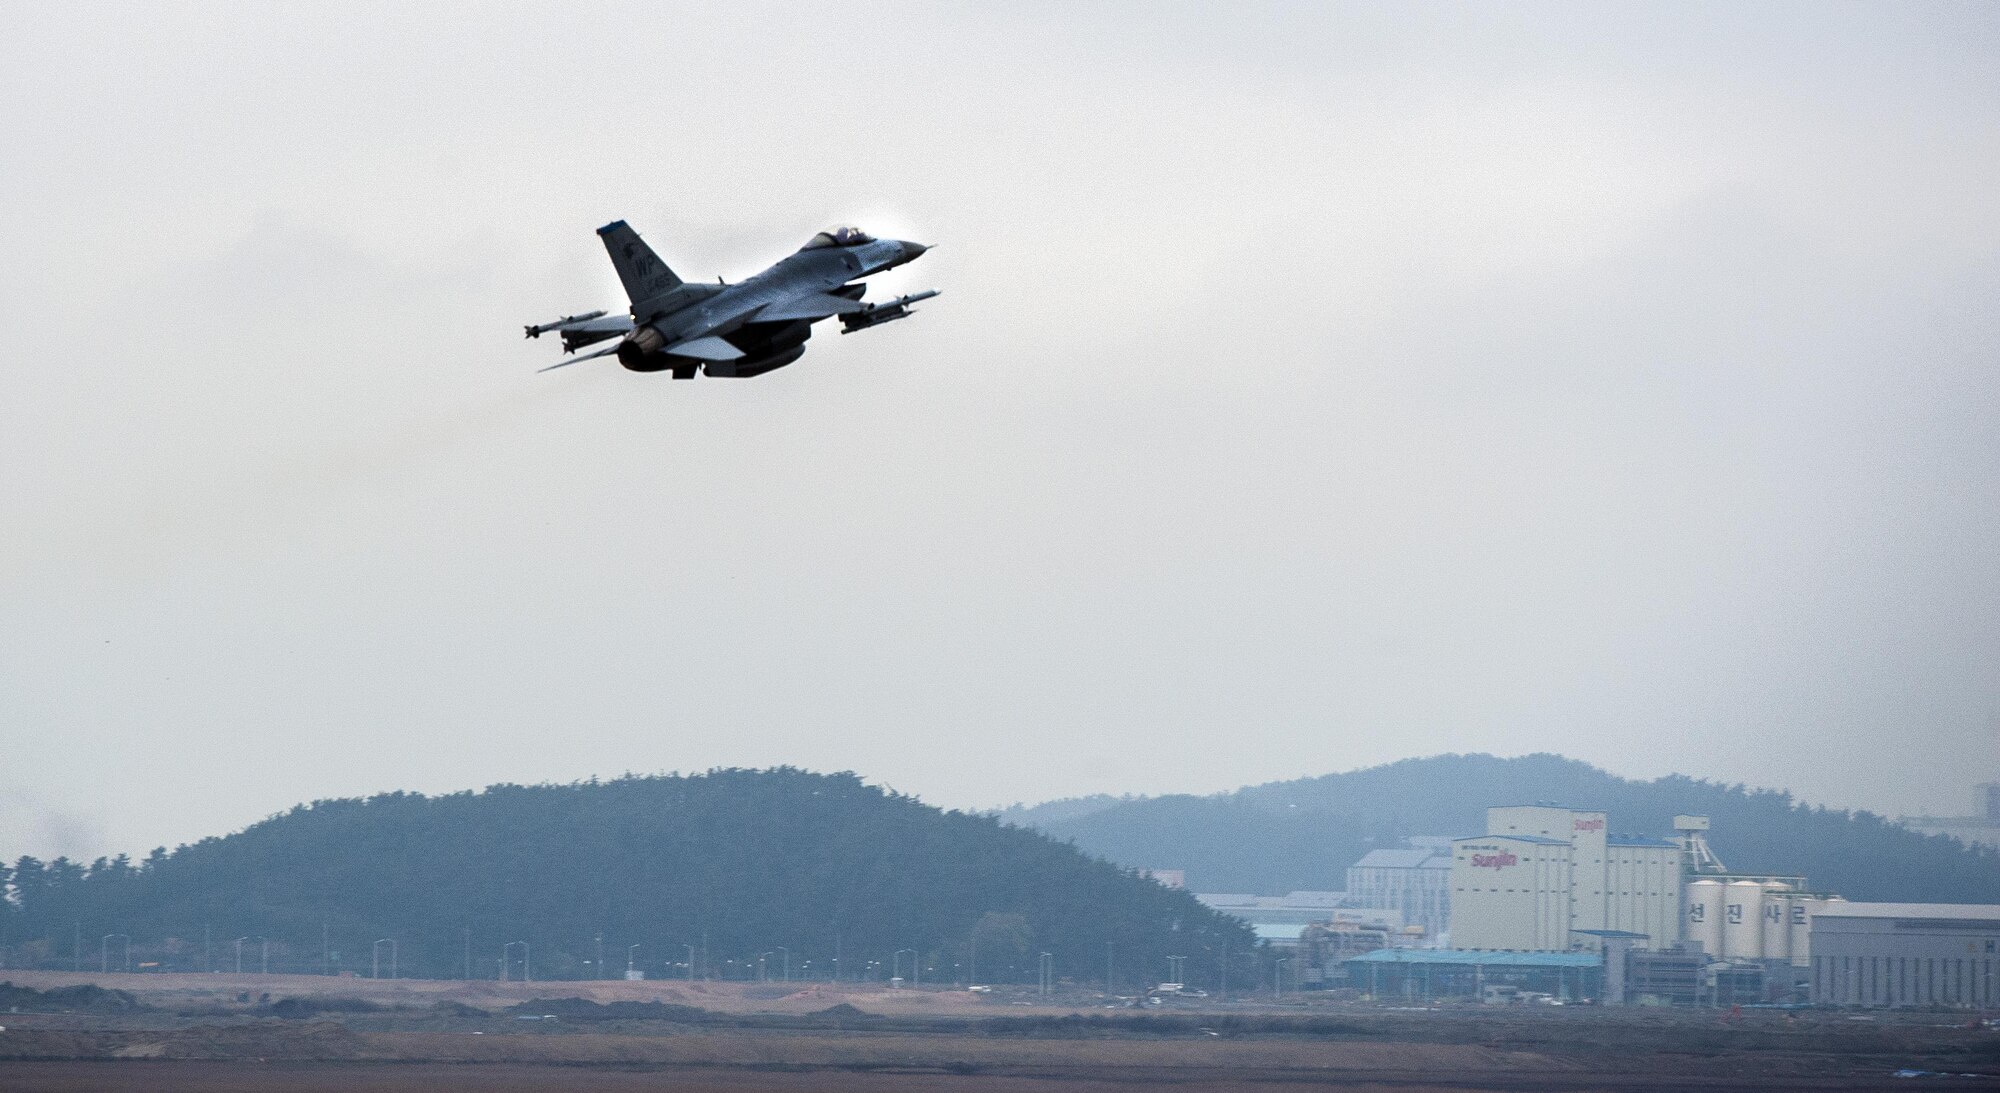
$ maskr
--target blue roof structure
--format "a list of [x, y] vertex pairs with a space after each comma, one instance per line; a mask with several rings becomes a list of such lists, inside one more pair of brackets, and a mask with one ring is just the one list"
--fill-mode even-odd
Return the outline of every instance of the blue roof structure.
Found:
[[1570, 845], [1566, 840], [1556, 839], [1539, 836], [1511, 834], [1490, 834], [1486, 835], [1465, 836], [1454, 839], [1454, 843], [1475, 840], [1511, 840], [1543, 845]]
[[1667, 848], [1678, 848], [1680, 844], [1674, 840], [1630, 835], [1614, 835], [1607, 838], [1607, 845], [1612, 846]]
[[1595, 953], [1552, 952], [1507, 952], [1441, 949], [1390, 949], [1377, 950], [1349, 959], [1345, 963], [1442, 965], [1462, 965], [1567, 968], [1596, 968], [1602, 965], [1602, 956]]

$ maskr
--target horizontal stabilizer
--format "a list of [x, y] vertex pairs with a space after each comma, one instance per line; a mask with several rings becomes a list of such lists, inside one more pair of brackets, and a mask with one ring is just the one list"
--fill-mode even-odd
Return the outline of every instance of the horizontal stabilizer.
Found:
[[668, 355], [711, 361], [727, 361], [739, 359], [745, 355], [742, 351], [719, 336], [710, 335], [671, 345], [662, 351]]
[[845, 297], [824, 293], [809, 293], [769, 305], [757, 313], [754, 322], [773, 322], [797, 320], [815, 320], [838, 314], [844, 314], [865, 310], [866, 305]]
[[618, 351], [619, 346], [612, 346], [595, 352], [562, 360], [555, 364], [536, 370], [540, 372], [544, 372], [583, 361], [614, 354]]

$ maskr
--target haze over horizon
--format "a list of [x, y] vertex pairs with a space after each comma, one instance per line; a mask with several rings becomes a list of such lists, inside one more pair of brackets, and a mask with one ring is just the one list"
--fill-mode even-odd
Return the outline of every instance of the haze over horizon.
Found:
[[[1678, 772], [1886, 814], [1968, 812], [1972, 785], [2000, 774], [2000, 118], [2000, 7], [1988, 4], [1446, 4], [566, 7], [559, 11], [2, 4], [0, 290], [15, 324], [0, 423], [0, 705], [0, 857], [133, 853], [231, 831], [304, 800], [730, 766], [847, 770], [945, 807], [982, 808], [1094, 793], [1208, 792], [1446, 752], [1560, 753], [1636, 779]], [[800, 363], [757, 380], [676, 382], [596, 362], [537, 376], [556, 351], [520, 325], [624, 303], [592, 228], [624, 218], [687, 280], [748, 275], [838, 221], [938, 247], [869, 291], [945, 290], [913, 320], [842, 338], [823, 325]]]

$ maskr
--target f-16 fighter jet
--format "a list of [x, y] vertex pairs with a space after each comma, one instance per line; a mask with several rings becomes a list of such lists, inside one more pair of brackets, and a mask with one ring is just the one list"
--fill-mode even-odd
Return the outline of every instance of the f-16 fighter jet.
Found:
[[861, 302], [867, 286], [858, 280], [916, 259], [929, 248], [921, 243], [875, 238], [851, 226], [819, 233], [795, 253], [738, 284], [683, 283], [622, 219], [597, 229], [630, 299], [630, 316], [612, 316], [601, 310], [525, 327], [529, 339], [551, 332], [559, 334], [566, 354], [617, 337], [617, 345], [565, 359], [541, 371], [613, 354], [626, 369], [643, 372], [670, 371], [674, 379], [691, 379], [700, 371], [711, 377], [750, 377], [780, 368], [802, 357], [813, 322], [838, 315], [844, 334], [909, 317], [912, 304], [939, 295], [936, 289], [874, 303]]

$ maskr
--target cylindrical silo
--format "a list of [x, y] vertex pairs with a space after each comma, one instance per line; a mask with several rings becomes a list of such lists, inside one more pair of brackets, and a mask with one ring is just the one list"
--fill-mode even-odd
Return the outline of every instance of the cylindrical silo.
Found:
[[1724, 892], [1723, 956], [1731, 960], [1755, 960], [1761, 956], [1762, 927], [1761, 922], [1763, 887], [1758, 881], [1740, 880], [1727, 883]]
[[1761, 922], [1761, 955], [1764, 960], [1788, 960], [1790, 956], [1790, 913], [1796, 894], [1785, 884], [1772, 882], [1765, 884]]
[[1826, 903], [1825, 899], [1803, 897], [1793, 900], [1790, 910], [1790, 957], [1794, 966], [1805, 967], [1810, 965], [1810, 932], [1811, 918]]
[[1686, 939], [1700, 943], [1705, 953], [1712, 959], [1719, 959], [1722, 954], [1723, 898], [1723, 883], [1713, 879], [1693, 879], [1685, 886], [1687, 907], [1686, 924]]

